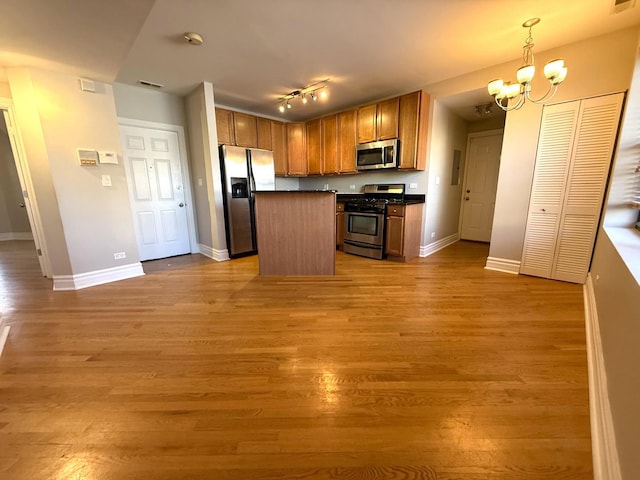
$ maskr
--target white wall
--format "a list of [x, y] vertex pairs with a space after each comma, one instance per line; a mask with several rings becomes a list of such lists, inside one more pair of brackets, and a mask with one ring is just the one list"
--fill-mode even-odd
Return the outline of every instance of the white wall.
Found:
[[[639, 212], [627, 207], [634, 168], [638, 165], [638, 155], [640, 151], [640, 138], [638, 134], [640, 123], [640, 51], [637, 51], [633, 82], [627, 98], [626, 111], [621, 129], [619, 143], [611, 177], [605, 211], [604, 223], [606, 229], [600, 228], [595, 246], [591, 274], [598, 315], [599, 327], [602, 343], [602, 352], [606, 369], [609, 399], [614, 426], [621, 470], [624, 480], [640, 478], [640, 458], [637, 453], [640, 442], [640, 410], [638, 406], [638, 397], [640, 390], [640, 302], [640, 279], [632, 275], [630, 267], [637, 269], [640, 262], [640, 233], [630, 230]], [[630, 229], [626, 242], [635, 237], [635, 243], [630, 243], [624, 259], [620, 252], [619, 235], [622, 228]]]
[[[8, 74], [16, 110], [17, 123], [27, 150], [27, 159], [44, 225], [46, 242], [50, 249], [51, 261], [54, 275], [77, 275], [139, 262], [124, 168], [122, 159], [113, 92], [110, 85], [97, 83], [97, 93], [80, 91], [78, 78], [64, 74], [34, 69], [9, 69]], [[80, 166], [77, 157], [76, 148], [116, 152], [120, 161], [117, 165]], [[102, 187], [102, 175], [110, 175], [112, 187]], [[126, 259], [115, 260], [113, 255], [117, 252], [125, 252]]]
[[[542, 110], [542, 106], [527, 104], [522, 109], [507, 113], [491, 244], [489, 256], [496, 258], [520, 261], [522, 252], [528, 207]], [[563, 58], [568, 66], [569, 74], [564, 84], [560, 86], [554, 102], [572, 100], [626, 90], [629, 86], [634, 63], [637, 40], [637, 29], [633, 28], [569, 45], [536, 55], [536, 62], [542, 65], [553, 58]]]
[[[463, 182], [463, 176], [466, 164], [466, 149], [468, 130], [468, 123], [436, 100], [434, 106], [429, 157], [428, 183], [426, 203], [426, 218], [423, 227], [422, 245], [427, 245], [434, 242], [459, 233], [459, 223]], [[451, 185], [451, 176], [454, 150], [461, 151], [460, 180], [457, 185]]]
[[204, 82], [186, 97], [186, 112], [188, 123], [191, 165], [192, 173], [191, 177], [194, 184], [193, 189], [195, 197], [199, 238], [200, 244], [213, 250], [214, 258], [221, 259], [227, 258], [222, 193], [222, 184], [217, 139], [214, 92], [212, 84]]
[[184, 102], [184, 98], [178, 96], [147, 88], [115, 83], [113, 89], [116, 109], [118, 117], [168, 124], [173, 125], [186, 126], [186, 120]]

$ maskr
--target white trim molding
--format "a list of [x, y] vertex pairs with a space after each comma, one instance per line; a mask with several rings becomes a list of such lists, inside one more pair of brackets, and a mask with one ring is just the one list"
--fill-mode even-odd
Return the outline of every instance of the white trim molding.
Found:
[[227, 249], [222, 250], [218, 250], [206, 245], [199, 244], [200, 254], [217, 261], [226, 261], [230, 259]]
[[4, 325], [4, 321], [0, 318], [0, 357], [9, 334], [10, 326], [8, 325]]
[[58, 291], [75, 290], [141, 276], [145, 275], [141, 263], [136, 263], [74, 275], [53, 276], [53, 290]]
[[33, 241], [34, 239], [32, 232], [10, 232], [8, 233], [0, 233], [0, 241]]
[[589, 382], [589, 392], [594, 480], [622, 480], [619, 462], [613, 420], [610, 407], [605, 366], [603, 356], [596, 304], [591, 274], [589, 272], [586, 283], [583, 287]]
[[420, 246], [419, 257], [426, 257], [442, 249], [455, 243], [460, 240], [459, 233], [456, 233], [436, 241], [428, 245]]
[[515, 274], [519, 274], [520, 266], [521, 262], [513, 260], [493, 257], [488, 257], [486, 262], [485, 269], [490, 270], [498, 271], [506, 273]]

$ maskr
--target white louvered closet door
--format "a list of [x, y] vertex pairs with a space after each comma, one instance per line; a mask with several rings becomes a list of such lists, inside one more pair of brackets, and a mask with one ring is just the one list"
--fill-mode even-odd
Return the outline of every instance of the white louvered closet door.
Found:
[[521, 273], [577, 283], [584, 283], [588, 271], [599, 220], [624, 97], [621, 93], [545, 107], [538, 149], [521, 269]]

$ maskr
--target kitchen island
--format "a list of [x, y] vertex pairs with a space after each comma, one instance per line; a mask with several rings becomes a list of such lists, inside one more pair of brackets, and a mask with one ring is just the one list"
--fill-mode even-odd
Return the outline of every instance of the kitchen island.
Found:
[[260, 275], [335, 275], [336, 225], [335, 219], [336, 203], [336, 191], [312, 190], [299, 191], [255, 191], [256, 232]]

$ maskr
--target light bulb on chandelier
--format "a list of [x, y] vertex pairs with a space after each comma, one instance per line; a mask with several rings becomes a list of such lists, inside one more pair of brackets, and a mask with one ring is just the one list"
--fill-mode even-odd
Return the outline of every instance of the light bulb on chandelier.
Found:
[[[540, 99], [532, 99], [530, 93], [532, 88], [531, 83], [535, 74], [533, 47], [532, 28], [540, 22], [540, 18], [533, 18], [523, 22], [522, 27], [530, 29], [523, 48], [523, 66], [516, 71], [517, 83], [505, 82], [501, 79], [492, 80], [488, 85], [488, 91], [494, 97], [496, 104], [506, 111], [522, 108], [526, 100], [539, 104], [552, 99], [559, 85], [566, 79], [567, 70], [562, 59], [553, 60], [547, 63], [544, 68], [544, 74], [550, 84], [547, 91]], [[516, 99], [515, 103], [509, 105], [510, 101]], [[506, 104], [502, 103], [506, 98]]]

